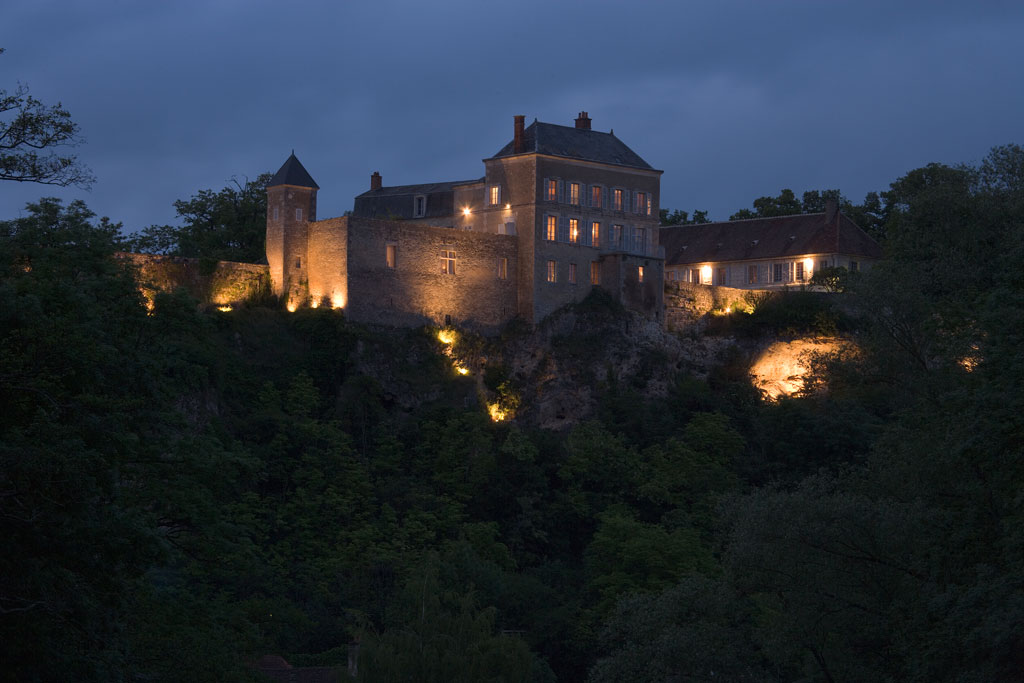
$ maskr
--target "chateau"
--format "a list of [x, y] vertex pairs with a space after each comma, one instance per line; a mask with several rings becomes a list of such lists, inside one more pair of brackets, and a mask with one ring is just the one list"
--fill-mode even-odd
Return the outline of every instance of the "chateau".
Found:
[[316, 220], [317, 185], [293, 153], [269, 182], [266, 249], [273, 292], [287, 297], [290, 309], [307, 302], [343, 308], [352, 320], [395, 325], [454, 324], [492, 332], [516, 316], [535, 324], [562, 305], [582, 300], [593, 287], [601, 287], [626, 307], [659, 321], [663, 319], [664, 255], [659, 243], [660, 174], [612, 133], [593, 130], [587, 112], [581, 112], [572, 127], [534, 121], [526, 128], [523, 116], [514, 116], [512, 139], [484, 162], [484, 176], [471, 180], [385, 187], [380, 173], [372, 173], [369, 190], [357, 196], [350, 216]]

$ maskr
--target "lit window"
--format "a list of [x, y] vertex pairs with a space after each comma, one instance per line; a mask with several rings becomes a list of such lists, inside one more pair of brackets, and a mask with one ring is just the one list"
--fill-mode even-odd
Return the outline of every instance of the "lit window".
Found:
[[301, 221], [302, 219], [302, 209], [300, 208], [296, 208], [295, 211], [295, 220], [297, 221]]
[[577, 265], [574, 263], [569, 263], [569, 282], [572, 284], [576, 284], [577, 280]]
[[557, 216], [552, 216], [550, 215], [546, 217], [546, 239], [549, 241], [556, 241], [557, 237]]
[[549, 201], [556, 201], [557, 197], [557, 180], [553, 179], [547, 180], [546, 195], [546, 199]]
[[396, 253], [397, 249], [395, 244], [387, 244], [386, 247], [386, 267], [393, 270], [396, 266]]
[[614, 189], [612, 192], [612, 209], [620, 212], [623, 208], [623, 190], [619, 189]]
[[600, 223], [594, 220], [591, 227], [591, 242], [594, 247], [600, 246]]
[[665, 275], [667, 281], [674, 281], [676, 277], [676, 275], [675, 271], [668, 270], [670, 271], [666, 271]]
[[642, 266], [638, 266], [638, 282], [642, 283], [644, 280], [644, 267]]
[[441, 274], [455, 274], [456, 251], [452, 250], [441, 250]]
[[642, 192], [636, 192], [634, 200], [634, 213], [644, 213], [646, 209], [647, 201], [646, 197], [646, 193]]
[[600, 285], [600, 270], [599, 263], [593, 260], [590, 265], [590, 281], [592, 285]]
[[755, 265], [749, 265], [748, 268], [748, 284], [756, 284], [758, 280], [758, 267]]
[[652, 195], [648, 193], [647, 198], [646, 211], [646, 215], [650, 216], [652, 213]]
[[569, 203], [577, 206], [580, 202], [580, 187], [579, 183], [574, 182], [570, 184], [570, 190]]
[[569, 241], [572, 243], [577, 243], [579, 239], [579, 220], [572, 217], [569, 221]]
[[491, 206], [496, 206], [500, 204], [500, 186], [496, 185], [492, 185], [489, 189], [489, 202]]
[[279, 221], [279, 208], [276, 204], [273, 208], [273, 220], [277, 221], [278, 219]]
[[603, 189], [599, 186], [591, 186], [591, 197], [590, 206], [594, 208], [601, 208], [602, 198], [601, 194]]
[[414, 217], [421, 217], [425, 216], [425, 212], [426, 196], [422, 195], [414, 197]]
[[501, 257], [497, 259], [497, 269], [496, 271], [497, 279], [502, 280], [507, 279], [508, 267], [508, 259], [505, 257]]
[[799, 282], [804, 282], [804, 265], [802, 261], [799, 261], [795, 264], [796, 268], [796, 274], [795, 279]]
[[557, 262], [553, 260], [547, 260], [547, 280], [549, 283], [553, 283], [557, 282]]

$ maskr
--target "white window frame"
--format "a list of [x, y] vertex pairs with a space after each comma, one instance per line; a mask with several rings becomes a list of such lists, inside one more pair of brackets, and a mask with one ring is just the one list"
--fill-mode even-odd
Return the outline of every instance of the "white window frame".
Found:
[[452, 249], [441, 249], [441, 274], [454, 275], [456, 272], [456, 250]]
[[546, 281], [549, 283], [554, 284], [558, 282], [557, 274], [557, 261], [553, 260], [548, 260], [547, 262]]

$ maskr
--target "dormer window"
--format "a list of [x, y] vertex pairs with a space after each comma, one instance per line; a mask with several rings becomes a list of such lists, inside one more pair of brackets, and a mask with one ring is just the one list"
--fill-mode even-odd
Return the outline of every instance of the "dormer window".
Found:
[[425, 216], [426, 202], [426, 195], [418, 195], [414, 197], [414, 208], [413, 217], [416, 218]]

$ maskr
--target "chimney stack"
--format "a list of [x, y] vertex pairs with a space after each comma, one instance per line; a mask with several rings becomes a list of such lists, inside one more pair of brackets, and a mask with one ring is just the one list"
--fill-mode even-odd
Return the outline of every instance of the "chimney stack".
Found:
[[836, 221], [838, 216], [839, 208], [837, 200], [830, 197], [826, 202], [825, 213], [825, 222], [830, 223]]
[[519, 154], [525, 152], [524, 133], [524, 127], [525, 115], [514, 115], [514, 153]]
[[370, 187], [371, 191], [374, 190], [378, 190], [382, 188], [382, 176], [376, 171], [374, 171], [371, 176], [371, 183]]
[[583, 130], [591, 130], [591, 120], [588, 115], [587, 111], [581, 111], [575, 121], [575, 128]]

